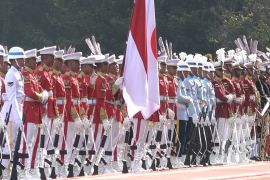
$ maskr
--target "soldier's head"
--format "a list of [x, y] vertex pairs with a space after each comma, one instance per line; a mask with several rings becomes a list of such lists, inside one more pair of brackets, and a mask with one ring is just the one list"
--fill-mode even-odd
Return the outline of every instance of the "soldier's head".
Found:
[[37, 51], [39, 52], [41, 56], [41, 60], [43, 64], [47, 65], [48, 67], [52, 67], [54, 63], [54, 53], [56, 50], [56, 46], [51, 46], [53, 47], [45, 47]]
[[64, 52], [64, 50], [58, 50], [60, 51], [55, 51], [54, 54], [54, 61], [53, 68], [59, 71], [61, 70], [64, 62], [63, 58]]
[[190, 72], [191, 71], [190, 68], [187, 63], [181, 60], [181, 62], [180, 60], [177, 64], [177, 73], [178, 77], [182, 78], [186, 78]]
[[232, 75], [235, 77], [240, 78], [243, 73], [243, 68], [239, 65], [241, 64], [234, 64], [232, 67]]
[[162, 75], [163, 74], [167, 73], [167, 66], [165, 62], [160, 62], [159, 65], [159, 71]]
[[223, 63], [219, 61], [214, 63], [215, 71], [215, 75], [219, 78], [223, 78], [224, 68], [223, 67]]
[[36, 68], [36, 61], [37, 53], [37, 49], [30, 49], [32, 50], [25, 51], [25, 66], [26, 66], [33, 70]]
[[159, 71], [162, 75], [163, 74], [167, 73], [167, 67], [166, 63], [167, 57], [166, 55], [162, 55], [158, 57], [159, 67]]
[[12, 47], [9, 51], [8, 55], [8, 59], [10, 60], [11, 65], [17, 68], [21, 68], [24, 67], [24, 63], [25, 53], [23, 49], [19, 47]]
[[108, 72], [112, 74], [117, 75], [119, 74], [119, 65], [115, 62], [114, 62], [108, 65]]
[[82, 53], [80, 52], [74, 52], [76, 53], [67, 54], [63, 56], [64, 61], [66, 66], [67, 66], [70, 71], [75, 72], [79, 72], [80, 70], [80, 58], [82, 57]]
[[169, 60], [166, 62], [167, 66], [167, 70], [169, 75], [174, 76], [176, 75], [177, 69], [177, 64], [179, 60], [180, 59], [171, 59], [173, 60]]
[[91, 56], [85, 57], [81, 57], [80, 61], [81, 67], [81, 71], [88, 75], [93, 73], [94, 69], [96, 65], [95, 64], [95, 56], [93, 55]]

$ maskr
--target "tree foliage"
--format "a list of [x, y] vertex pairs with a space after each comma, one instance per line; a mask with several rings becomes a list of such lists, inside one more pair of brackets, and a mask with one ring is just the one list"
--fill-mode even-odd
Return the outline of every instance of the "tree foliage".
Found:
[[[16, 45], [21, 46], [25, 49], [38, 48], [56, 44], [62, 48], [67, 47], [72, 44], [79, 50], [88, 53], [90, 52], [84, 42], [84, 38], [94, 34], [100, 43], [104, 53], [110, 53], [123, 54], [125, 50], [127, 38], [133, 6], [133, 0], [47, 0], [43, 1], [39, 0], [2, 0], [0, 8], [0, 43], [5, 45], [12, 46]], [[156, 4], [156, 14], [158, 35], [168, 39], [173, 42], [173, 48], [175, 52], [185, 51], [189, 53], [201, 52], [202, 53], [215, 52], [216, 49], [221, 47], [234, 48], [233, 40], [238, 37], [244, 34], [254, 39], [258, 39], [262, 50], [270, 43], [270, 0], [155, 0]]]

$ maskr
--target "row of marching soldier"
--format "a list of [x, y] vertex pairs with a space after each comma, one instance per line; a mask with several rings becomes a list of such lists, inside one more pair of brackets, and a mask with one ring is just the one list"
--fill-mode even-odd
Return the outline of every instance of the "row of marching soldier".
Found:
[[152, 171], [190, 166], [202, 166], [248, 162], [262, 158], [263, 161], [269, 154], [267, 147], [267, 136], [269, 132], [268, 116], [269, 102], [269, 54], [257, 50], [257, 41], [250, 41], [250, 47], [244, 45], [240, 38], [236, 41], [237, 49], [226, 52], [224, 48], [217, 50], [215, 63], [210, 57], [199, 54], [173, 53], [172, 44], [159, 39], [160, 53], [158, 58], [159, 64], [159, 75], [160, 109], [148, 119], [144, 119], [140, 113], [131, 118], [128, 117], [121, 89], [123, 81], [120, 70], [123, 62], [123, 56], [102, 54], [99, 43], [93, 37], [85, 40], [91, 52], [89, 56], [83, 57], [81, 52], [75, 52], [75, 48], [71, 47], [67, 50], [57, 50], [56, 46], [33, 49], [26, 51], [19, 47], [13, 47], [8, 50], [0, 45], [1, 79], [1, 132], [0, 136], [1, 148], [1, 175], [3, 179], [43, 179], [80, 176], [119, 172], [126, 173], [130, 172]]

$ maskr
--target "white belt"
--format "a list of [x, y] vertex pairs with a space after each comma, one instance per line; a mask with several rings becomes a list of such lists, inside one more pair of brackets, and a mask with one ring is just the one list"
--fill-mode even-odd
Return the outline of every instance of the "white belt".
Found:
[[88, 105], [92, 104], [96, 104], [96, 99], [88, 99], [87, 103]]
[[167, 101], [169, 99], [168, 96], [160, 96], [160, 101]]
[[219, 103], [227, 103], [223, 101], [217, 98], [216, 97], [216, 102]]
[[25, 99], [26, 102], [37, 102], [37, 101], [31, 98], [26, 96]]
[[114, 102], [112, 101], [105, 100], [105, 102], [109, 104], [114, 105]]
[[170, 99], [169, 97], [168, 102], [169, 103], [176, 103], [177, 101], [177, 99]]
[[81, 98], [81, 102], [83, 103], [87, 103], [88, 101], [89, 100], [85, 97], [86, 98]]
[[66, 101], [64, 100], [66, 99], [57, 99], [56, 102], [57, 105], [64, 105]]
[[76, 98], [72, 99], [73, 104], [75, 105], [79, 105], [80, 103], [80, 99], [79, 98]]

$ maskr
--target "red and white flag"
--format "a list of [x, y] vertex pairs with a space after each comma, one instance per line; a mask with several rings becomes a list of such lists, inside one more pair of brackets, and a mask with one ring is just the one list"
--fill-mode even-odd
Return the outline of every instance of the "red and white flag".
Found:
[[145, 119], [149, 118], [154, 112], [158, 110], [160, 106], [159, 85], [157, 51], [156, 25], [154, 0], [136, 0], [132, 18], [131, 23], [127, 46], [126, 54], [123, 77], [124, 77], [123, 88], [123, 94], [125, 101], [127, 105], [128, 114], [130, 118], [140, 111]]

